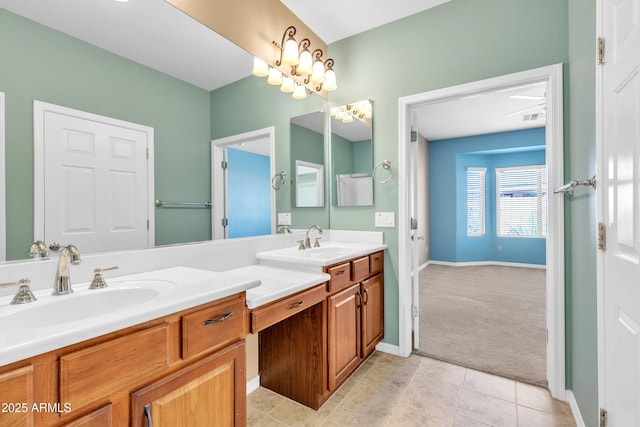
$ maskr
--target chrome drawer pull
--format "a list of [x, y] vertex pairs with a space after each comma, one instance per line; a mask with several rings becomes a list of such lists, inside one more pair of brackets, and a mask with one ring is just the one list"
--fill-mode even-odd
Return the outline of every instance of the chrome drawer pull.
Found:
[[289, 310], [302, 306], [304, 303], [304, 301], [300, 301], [300, 302], [295, 303], [288, 306], [288, 310]]
[[344, 274], [347, 271], [344, 269], [342, 270], [336, 271], [335, 274], [336, 276]]
[[219, 318], [215, 319], [210, 319], [202, 321], [202, 325], [205, 326], [210, 324], [219, 323], [224, 321], [228, 319], [233, 315], [233, 311], [231, 311], [224, 314], [224, 315]]

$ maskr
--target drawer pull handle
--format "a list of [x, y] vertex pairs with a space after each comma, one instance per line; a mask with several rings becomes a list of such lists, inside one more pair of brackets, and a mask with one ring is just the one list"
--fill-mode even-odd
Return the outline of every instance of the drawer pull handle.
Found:
[[345, 274], [346, 270], [347, 269], [343, 269], [335, 272], [335, 276], [339, 276], [340, 275]]
[[378, 261], [382, 258], [379, 256], [378, 257], [374, 257], [374, 261]]
[[147, 422], [148, 427], [153, 427], [152, 419], [151, 417], [150, 404], [146, 404], [143, 408], [145, 417], [147, 418], [148, 424]]
[[288, 306], [288, 310], [289, 310], [302, 306], [304, 303], [304, 301], [299, 301], [299, 302], [292, 304]]
[[233, 315], [233, 311], [231, 311], [226, 313], [222, 316], [216, 319], [212, 319], [204, 320], [202, 323], [203, 327], [204, 326], [211, 324], [219, 323], [224, 321], [228, 319]]
[[366, 289], [363, 290], [364, 294], [363, 303], [366, 305], [368, 302], [369, 297], [368, 292], [368, 290]]

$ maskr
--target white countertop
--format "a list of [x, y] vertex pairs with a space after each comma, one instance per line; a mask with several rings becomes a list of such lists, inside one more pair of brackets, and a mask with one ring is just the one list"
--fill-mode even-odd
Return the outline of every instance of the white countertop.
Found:
[[320, 242], [320, 247], [301, 250], [296, 247], [291, 247], [268, 251], [259, 252], [255, 255], [261, 263], [269, 264], [281, 267], [286, 266], [292, 268], [310, 268], [314, 270], [321, 271], [322, 267], [338, 263], [353, 258], [386, 249], [388, 245], [380, 243], [367, 243], [335, 241]]
[[[94, 290], [88, 290], [89, 282], [73, 286], [74, 293], [68, 295], [52, 296], [51, 289], [36, 292], [37, 301], [19, 305], [10, 305], [11, 296], [0, 298], [0, 366], [60, 348], [203, 304], [260, 286], [260, 280], [254, 277], [238, 276], [231, 272], [216, 272], [185, 267], [173, 267], [117, 277], [106, 278], [109, 288]], [[143, 298], [140, 303], [109, 298], [117, 293], [122, 287], [135, 288], [133, 296]], [[93, 302], [97, 299], [113, 306], [113, 310], [92, 313], [86, 311], [82, 301]], [[154, 295], [153, 299], [145, 301], [146, 295]]]
[[249, 309], [254, 309], [268, 303], [304, 290], [329, 280], [330, 274], [287, 269], [263, 265], [251, 265], [244, 267], [227, 271], [226, 273], [258, 279], [262, 283], [258, 286], [247, 290], [246, 297], [246, 304]]

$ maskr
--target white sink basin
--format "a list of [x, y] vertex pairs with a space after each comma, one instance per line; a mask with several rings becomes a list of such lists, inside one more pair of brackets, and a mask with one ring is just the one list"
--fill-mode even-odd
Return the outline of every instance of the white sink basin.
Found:
[[322, 247], [300, 250], [296, 247], [292, 247], [270, 251], [260, 252], [256, 254], [260, 262], [275, 263], [281, 265], [291, 265], [325, 266], [362, 255], [380, 250], [385, 249], [386, 245], [380, 244], [333, 241], [329, 241], [321, 243]]
[[86, 288], [78, 290], [71, 294], [57, 296], [47, 295], [39, 296], [37, 301], [24, 306], [16, 308], [16, 312], [3, 313], [0, 317], [0, 323], [7, 325], [19, 325], [24, 328], [50, 327], [70, 322], [81, 321], [89, 318], [117, 312], [149, 303], [164, 293], [175, 288], [175, 284], [169, 281], [151, 280], [144, 281], [137, 280], [135, 281], [111, 282], [109, 287], [102, 289], [90, 290]]

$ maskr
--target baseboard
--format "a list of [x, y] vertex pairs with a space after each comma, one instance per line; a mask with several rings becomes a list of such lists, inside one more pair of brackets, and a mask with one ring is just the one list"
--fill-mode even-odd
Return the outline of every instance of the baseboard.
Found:
[[574, 395], [571, 390], [566, 390], [565, 395], [566, 399], [568, 402], [571, 408], [577, 427], [586, 427], [585, 423], [582, 417], [581, 413]]
[[487, 261], [465, 262], [451, 262], [445, 261], [429, 260], [426, 264], [431, 264], [451, 266], [459, 267], [470, 266], [499, 266], [520, 267], [529, 268], [546, 269], [546, 265], [531, 264], [523, 263], [516, 263], [493, 261]]
[[393, 355], [398, 356], [400, 355], [400, 351], [399, 346], [395, 345], [388, 344], [388, 343], [381, 342], [376, 345], [376, 350], [379, 351], [389, 354]]
[[246, 382], [246, 394], [248, 395], [252, 392], [256, 390], [260, 387], [260, 377], [259, 375]]

